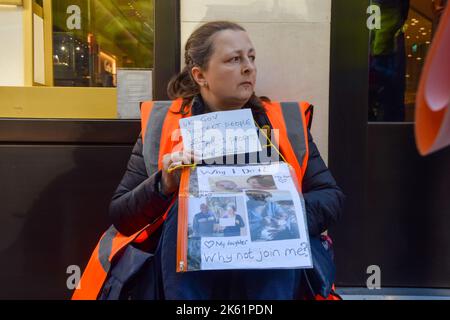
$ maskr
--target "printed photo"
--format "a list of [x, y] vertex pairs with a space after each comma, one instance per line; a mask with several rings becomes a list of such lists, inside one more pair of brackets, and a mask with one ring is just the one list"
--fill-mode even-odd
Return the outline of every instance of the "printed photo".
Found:
[[243, 197], [216, 196], [218, 197], [209, 197], [191, 198], [190, 205], [190, 211], [188, 229], [188, 234], [189, 238], [194, 237], [222, 237], [247, 236], [247, 216], [245, 210], [245, 205]]
[[208, 179], [211, 192], [223, 192], [238, 193], [243, 191], [247, 189], [268, 190], [273, 190], [277, 189], [274, 179], [272, 175], [256, 175], [252, 176], [248, 176], [244, 177], [240, 176], [209, 177]]
[[188, 245], [187, 263], [188, 265], [190, 270], [200, 270], [201, 268], [201, 237], [196, 236], [192, 236], [189, 238]]
[[251, 240], [254, 241], [271, 241], [297, 239], [299, 238], [299, 229], [294, 204], [290, 192], [286, 191], [275, 191], [271, 192], [262, 190], [245, 190], [246, 202]]

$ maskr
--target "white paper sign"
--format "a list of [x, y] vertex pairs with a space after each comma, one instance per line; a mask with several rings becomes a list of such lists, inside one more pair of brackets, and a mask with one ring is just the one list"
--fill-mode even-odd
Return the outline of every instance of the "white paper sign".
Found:
[[250, 109], [235, 110], [209, 113], [182, 119], [179, 122], [184, 145], [185, 149], [194, 150], [200, 155], [202, 160], [216, 158], [228, 155], [247, 153], [251, 153], [261, 151], [261, 146], [252, 114]]
[[123, 69], [119, 68], [117, 71], [117, 100], [118, 104], [117, 109], [119, 119], [140, 119], [140, 102], [152, 100], [152, 70], [148, 69]]
[[[312, 268], [312, 261], [304, 209], [301, 196], [297, 191], [290, 168], [284, 162], [270, 165], [233, 166], [205, 166], [196, 168], [199, 190], [197, 196], [189, 196], [188, 221], [190, 233], [188, 242], [192, 240], [188, 268], [192, 270], [235, 269], [298, 268]], [[222, 192], [217, 192], [217, 186], [227, 186]], [[233, 223], [225, 220], [233, 216]]]
[[235, 226], [236, 220], [235, 218], [220, 218], [219, 221], [219, 225], [222, 227]]

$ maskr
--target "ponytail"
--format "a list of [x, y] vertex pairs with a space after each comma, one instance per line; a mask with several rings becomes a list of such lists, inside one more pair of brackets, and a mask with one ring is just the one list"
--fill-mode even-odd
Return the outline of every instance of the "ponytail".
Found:
[[190, 73], [189, 66], [185, 66], [183, 70], [177, 75], [173, 77], [170, 81], [168, 85], [167, 93], [170, 99], [182, 98], [183, 102], [181, 107], [179, 111], [183, 115], [188, 113], [187, 107], [195, 96], [200, 93], [199, 87], [193, 79]]

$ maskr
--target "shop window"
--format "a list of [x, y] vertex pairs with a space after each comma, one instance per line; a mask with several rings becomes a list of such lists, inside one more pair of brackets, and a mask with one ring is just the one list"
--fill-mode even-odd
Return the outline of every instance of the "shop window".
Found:
[[[17, 43], [5, 50], [0, 50], [0, 54], [9, 59], [11, 68], [7, 68], [0, 78], [0, 122], [6, 119], [71, 119], [137, 119], [139, 115], [139, 102], [155, 98], [164, 99], [167, 83], [171, 77], [179, 71], [179, 0], [8, 0], [8, 4], [14, 4], [15, 8], [5, 7], [0, 8], [0, 37], [7, 42], [11, 39], [18, 39]], [[158, 33], [159, 43], [155, 46], [155, 29]], [[155, 65], [154, 52], [161, 57]]]
[[154, 24], [153, 17], [154, 6], [152, 0], [58, 0], [52, 2], [53, 38], [53, 74], [54, 86], [87, 87], [115, 87], [117, 83], [117, 68], [128, 68], [149, 69], [153, 68]]
[[379, 6], [380, 26], [371, 30], [370, 45], [369, 98], [368, 120], [372, 122], [410, 122], [414, 121], [415, 98], [423, 65], [435, 31], [447, 0], [395, 0], [389, 1], [375, 0], [370, 3]]

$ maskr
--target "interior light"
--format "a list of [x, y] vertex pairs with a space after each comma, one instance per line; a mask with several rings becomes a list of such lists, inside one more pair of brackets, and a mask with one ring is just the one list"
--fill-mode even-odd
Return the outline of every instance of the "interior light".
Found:
[[16, 8], [20, 5], [14, 4], [0, 4], [0, 8], [6, 8], [4, 9], [11, 8]]
[[419, 61], [423, 59], [420, 57], [415, 58]]

